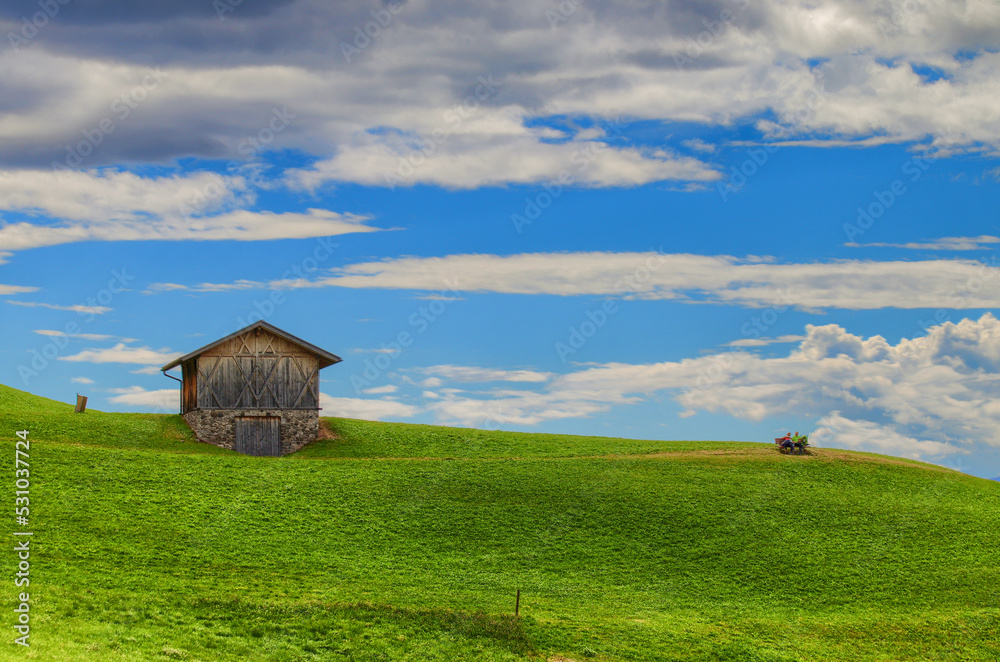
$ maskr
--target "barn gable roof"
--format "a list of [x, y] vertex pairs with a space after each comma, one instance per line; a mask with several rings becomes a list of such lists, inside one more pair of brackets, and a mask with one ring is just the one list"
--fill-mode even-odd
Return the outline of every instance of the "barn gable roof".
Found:
[[317, 368], [321, 369], [342, 361], [340, 357], [315, 346], [288, 333], [266, 322], [261, 320], [175, 360], [160, 369], [164, 372], [200, 355], [217, 346], [255, 329], [262, 328], [298, 346], [317, 357], [319, 364]]

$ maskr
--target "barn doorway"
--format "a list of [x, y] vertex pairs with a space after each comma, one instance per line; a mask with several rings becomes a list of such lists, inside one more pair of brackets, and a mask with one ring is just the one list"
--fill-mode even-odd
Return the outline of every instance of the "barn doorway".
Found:
[[247, 416], [235, 418], [235, 450], [240, 453], [255, 456], [281, 456], [280, 417], [260, 416]]

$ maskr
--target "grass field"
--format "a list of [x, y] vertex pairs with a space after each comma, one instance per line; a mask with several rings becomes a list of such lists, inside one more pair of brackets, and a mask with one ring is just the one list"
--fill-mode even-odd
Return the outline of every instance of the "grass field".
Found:
[[[8, 454], [6, 483], [12, 486], [15, 431], [29, 430], [31, 475], [31, 647], [4, 642], [0, 660], [359, 660], [684, 660], [760, 662], [802, 660], [1000, 660], [1000, 484], [929, 465], [875, 455], [820, 449], [810, 456], [780, 456], [769, 443], [643, 441], [497, 432], [325, 418], [333, 436], [286, 458], [250, 458], [196, 442], [178, 416], [72, 412], [72, 407], [0, 386], [0, 437]], [[16, 553], [0, 553], [5, 621], [14, 624]], [[521, 618], [512, 617], [516, 590], [521, 589]]]

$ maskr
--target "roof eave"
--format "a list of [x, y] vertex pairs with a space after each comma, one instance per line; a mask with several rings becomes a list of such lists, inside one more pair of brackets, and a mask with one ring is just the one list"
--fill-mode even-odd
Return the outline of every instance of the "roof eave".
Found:
[[165, 372], [176, 367], [225, 342], [256, 328], [263, 328], [300, 346], [317, 356], [321, 369], [340, 362], [342, 358], [303, 340], [264, 321], [260, 320], [229, 335], [215, 341], [175, 360], [162, 367], [161, 371]]

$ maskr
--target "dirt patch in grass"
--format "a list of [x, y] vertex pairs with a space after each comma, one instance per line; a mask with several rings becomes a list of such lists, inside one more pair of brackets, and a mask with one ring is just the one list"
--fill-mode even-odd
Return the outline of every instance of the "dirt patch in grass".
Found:
[[317, 440], [338, 440], [342, 438], [340, 435], [332, 431], [329, 426], [329, 422], [321, 419], [320, 422]]

